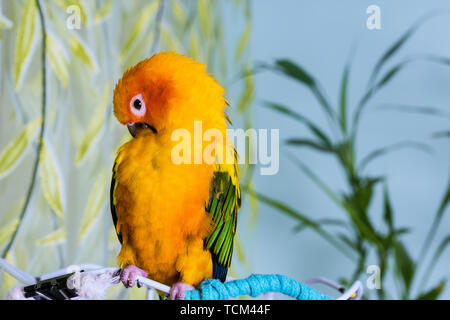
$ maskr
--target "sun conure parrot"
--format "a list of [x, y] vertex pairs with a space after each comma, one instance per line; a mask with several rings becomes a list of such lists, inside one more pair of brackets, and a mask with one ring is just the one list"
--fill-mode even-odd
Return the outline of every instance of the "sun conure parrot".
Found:
[[[127, 126], [133, 138], [119, 148], [114, 162], [111, 189], [111, 209], [113, 221], [121, 246], [117, 264], [122, 268], [121, 280], [126, 287], [135, 286], [137, 275], [144, 276], [171, 286], [170, 299], [183, 299], [186, 290], [191, 290], [206, 278], [216, 278], [224, 282], [231, 262], [238, 211], [240, 207], [239, 169], [236, 151], [226, 136], [227, 123], [225, 91], [213, 77], [205, 71], [206, 66], [187, 57], [173, 52], [162, 52], [142, 61], [125, 72], [115, 87], [113, 99], [114, 113], [120, 123]], [[213, 161], [173, 161], [174, 153], [187, 158], [206, 150], [204, 141], [194, 136], [194, 122], [200, 122], [203, 133], [209, 129], [217, 129], [223, 136], [222, 142], [218, 137], [213, 143], [229, 147], [210, 149]], [[180, 152], [180, 136], [172, 136], [180, 128], [192, 138]], [[226, 162], [228, 155], [232, 160]]]

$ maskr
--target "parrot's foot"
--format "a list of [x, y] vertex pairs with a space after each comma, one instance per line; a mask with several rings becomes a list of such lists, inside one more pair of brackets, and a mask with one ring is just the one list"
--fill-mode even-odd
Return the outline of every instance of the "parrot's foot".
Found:
[[[143, 270], [139, 268], [134, 265], [127, 265], [122, 271], [120, 277], [120, 279], [126, 288], [130, 288], [134, 286], [136, 282], [138, 276], [147, 277], [147, 273]], [[138, 286], [140, 286], [139, 284], [138, 282]]]
[[191, 285], [182, 282], [178, 282], [173, 285], [172, 286], [170, 290], [170, 299], [173, 300], [184, 300], [185, 294], [186, 291], [191, 290], [195, 290], [195, 287]]

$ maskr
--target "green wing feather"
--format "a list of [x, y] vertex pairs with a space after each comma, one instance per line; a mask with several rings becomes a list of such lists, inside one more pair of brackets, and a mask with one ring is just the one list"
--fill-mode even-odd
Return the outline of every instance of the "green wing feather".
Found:
[[114, 193], [116, 185], [116, 162], [114, 162], [112, 173], [112, 178], [110, 190], [110, 205], [113, 222], [119, 240], [122, 245], [122, 238], [121, 234], [117, 231], [117, 215], [115, 203], [116, 203], [114, 196]]
[[233, 249], [234, 236], [236, 232], [237, 218], [237, 214], [241, 204], [241, 197], [238, 179], [239, 175], [239, 168], [237, 162], [237, 154], [234, 149], [235, 159], [234, 165], [216, 165], [216, 169], [211, 186], [209, 203], [206, 209], [211, 215], [214, 225], [212, 232], [205, 241], [205, 246], [211, 253], [213, 261], [213, 278], [219, 279], [225, 282], [226, 275], [231, 264]]

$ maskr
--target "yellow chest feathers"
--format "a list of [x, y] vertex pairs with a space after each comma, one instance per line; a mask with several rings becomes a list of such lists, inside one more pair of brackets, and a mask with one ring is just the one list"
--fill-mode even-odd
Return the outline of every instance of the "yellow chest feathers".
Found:
[[171, 149], [168, 141], [161, 141], [157, 135], [143, 135], [130, 140], [120, 148], [117, 155], [115, 168], [116, 174], [116, 185], [114, 191], [114, 199], [117, 215], [117, 232], [121, 234], [123, 239], [123, 246], [129, 246], [135, 253], [131, 260], [152, 260], [157, 259], [162, 262], [174, 262], [179, 253], [192, 238], [205, 238], [209, 232], [211, 223], [209, 216], [205, 211], [205, 205], [209, 198], [210, 185], [214, 169], [212, 165], [204, 164], [174, 164], [171, 159]]

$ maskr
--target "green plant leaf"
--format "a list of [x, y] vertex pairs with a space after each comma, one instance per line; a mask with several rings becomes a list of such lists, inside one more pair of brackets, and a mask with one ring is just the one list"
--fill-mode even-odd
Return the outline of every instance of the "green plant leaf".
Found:
[[447, 187], [438, 209], [434, 217], [432, 224], [428, 233], [426, 237], [419, 256], [419, 260], [422, 260], [429, 248], [439, 226], [442, 218], [448, 205], [450, 204], [450, 175], [449, 177]]
[[445, 250], [450, 244], [450, 235], [449, 235], [443, 239], [438, 246], [434, 254], [432, 259], [431, 259], [421, 283], [421, 289], [424, 286], [430, 277], [441, 256]]
[[76, 165], [80, 165], [85, 158], [89, 150], [95, 145], [97, 141], [101, 131], [105, 125], [105, 120], [106, 110], [109, 105], [111, 92], [111, 85], [108, 83], [105, 88], [101, 99], [89, 123], [88, 127], [80, 144], [78, 148], [75, 161]]
[[103, 171], [98, 177], [96, 181], [93, 186], [84, 211], [82, 220], [82, 224], [79, 235], [79, 241], [81, 241], [85, 236], [90, 227], [92, 226], [102, 209], [105, 203], [107, 191], [107, 174]]
[[313, 230], [348, 257], [351, 257], [346, 249], [340, 243], [336, 238], [322, 228], [318, 223], [309, 218], [304, 214], [281, 202], [277, 200], [270, 198], [253, 190], [247, 189], [246, 190], [250, 196], [256, 197], [262, 202], [276, 209], [280, 212], [289, 216], [299, 221]]
[[316, 80], [304, 69], [298, 65], [291, 61], [286, 59], [279, 59], [281, 60], [276, 60], [275, 64], [275, 68], [279, 71], [295, 80], [296, 80], [310, 88], [316, 88]]
[[331, 149], [332, 145], [331, 141], [323, 131], [311, 121], [299, 113], [295, 112], [284, 106], [276, 103], [268, 102], [264, 102], [263, 105], [271, 109], [279, 112], [306, 125], [316, 137], [318, 137], [322, 143], [327, 147]]
[[36, 242], [40, 245], [47, 245], [52, 244], [63, 243], [67, 238], [67, 231], [66, 227], [63, 226], [52, 232], [47, 235]]
[[341, 128], [344, 135], [347, 131], [347, 115], [346, 111], [347, 107], [347, 94], [348, 82], [350, 70], [350, 62], [345, 66], [341, 82], [340, 96], [339, 107], [340, 112], [339, 117]]
[[394, 226], [392, 208], [390, 201], [389, 196], [388, 190], [386, 185], [384, 185], [383, 191], [383, 195], [384, 209], [383, 218], [387, 225], [389, 229], [389, 231], [391, 234], [394, 230]]
[[400, 38], [395, 41], [376, 63], [372, 72], [369, 79], [369, 88], [375, 83], [376, 79], [382, 68], [387, 62], [391, 60], [394, 56], [405, 44], [415, 33], [426, 21], [440, 13], [437, 11], [435, 12], [427, 13], [427, 14], [418, 19], [418, 21], [413, 24]]
[[432, 149], [428, 145], [421, 143], [413, 141], [402, 141], [389, 146], [383, 147], [375, 150], [370, 153], [362, 159], [359, 165], [359, 169], [362, 170], [372, 161], [379, 157], [389, 153], [395, 151], [405, 148], [411, 148], [421, 150], [430, 153]]
[[352, 135], [354, 140], [362, 112], [370, 100], [378, 91], [384, 87], [407, 65], [413, 61], [408, 59], [401, 62], [396, 65], [387, 71], [378, 83], [369, 88], [359, 102], [355, 111], [353, 115], [352, 126], [353, 124], [353, 130]]
[[311, 91], [325, 111], [331, 119], [335, 119], [336, 117], [334, 112], [321, 89], [316, 79], [300, 66], [289, 60], [285, 59], [276, 60], [274, 67], [269, 67], [269, 68], [282, 73], [287, 76], [299, 82], [307, 87]]
[[[316, 220], [316, 223], [321, 226], [334, 226], [347, 227], [347, 225], [344, 221], [337, 219], [327, 218], [323, 218], [325, 219], [320, 219]], [[294, 232], [298, 232], [302, 231], [306, 228], [309, 227], [301, 222], [300, 224], [296, 226], [293, 230]]]
[[315, 173], [300, 160], [293, 156], [288, 155], [288, 158], [301, 170], [326, 194], [333, 200], [336, 204], [345, 209], [345, 207], [338, 195], [333, 192], [332, 189], [327, 186]]
[[414, 113], [428, 115], [440, 117], [445, 117], [450, 118], [450, 113], [447, 112], [439, 108], [428, 106], [418, 106], [414, 105], [398, 104], [394, 104], [390, 103], [392, 104], [384, 104], [380, 106], [380, 108], [390, 110], [401, 111], [399, 112]]
[[55, 154], [47, 142], [42, 146], [40, 162], [40, 179], [44, 197], [49, 205], [56, 215], [63, 219], [64, 215], [64, 206], [61, 175]]
[[135, 22], [131, 30], [128, 35], [127, 39], [121, 51], [120, 56], [121, 61], [126, 58], [136, 44], [138, 40], [142, 37], [146, 30], [151, 20], [152, 21], [155, 14], [159, 6], [159, 1], [153, 1], [153, 2], [141, 10], [140, 15], [134, 20]]
[[287, 145], [296, 146], [308, 147], [319, 151], [329, 153], [333, 153], [334, 149], [331, 148], [323, 145], [320, 143], [310, 139], [295, 138], [291, 138], [286, 141]]
[[[310, 169], [300, 160], [292, 156], [288, 155], [288, 156], [296, 165], [300, 169], [321, 189], [339, 206], [347, 212], [361, 234], [367, 239], [381, 248], [382, 243], [376, 233], [367, 217], [361, 217], [360, 212], [356, 208], [367, 206], [371, 196], [371, 191], [373, 184], [380, 180], [378, 179], [371, 179], [367, 184], [369, 194], [362, 194], [357, 196], [359, 202], [355, 204], [355, 197], [350, 197], [346, 196], [342, 199], [335, 193]], [[365, 204], [363, 205], [359, 204], [362, 200]]]
[[36, 132], [41, 123], [41, 117], [28, 124], [22, 131], [18, 137], [9, 144], [7, 146], [0, 155], [0, 179], [8, 175], [20, 162], [23, 156], [25, 151], [35, 135]]
[[35, 1], [26, 1], [20, 20], [21, 22], [18, 26], [14, 56], [14, 85], [15, 89], [19, 88], [23, 79], [25, 71], [30, 61], [33, 52], [35, 39], [37, 9]]
[[337, 235], [340, 240], [344, 243], [350, 248], [357, 252], [358, 252], [358, 249], [357, 245], [345, 234], [341, 233]]
[[338, 143], [334, 148], [336, 152], [338, 159], [349, 176], [354, 175], [355, 167], [355, 158], [354, 143], [351, 139], [347, 138]]
[[410, 290], [411, 285], [415, 272], [416, 266], [414, 262], [411, 258], [409, 254], [404, 246], [401, 242], [396, 242], [394, 249], [394, 257], [396, 268], [396, 270], [403, 282], [405, 295], [403, 298], [407, 299], [407, 294]]
[[393, 79], [395, 75], [397, 75], [400, 70], [403, 70], [401, 69], [411, 61], [407, 60], [396, 65], [385, 74], [380, 81], [376, 86], [376, 90], [378, 90], [386, 85]]
[[48, 33], [46, 34], [47, 40], [46, 52], [50, 64], [57, 77], [64, 86], [64, 87], [68, 87], [69, 75], [69, 66], [68, 55], [63, 43], [57, 38], [55, 34]]
[[450, 130], [445, 130], [447, 131], [440, 131], [433, 133], [432, 137], [435, 138], [450, 138]]
[[444, 196], [439, 207], [437, 214], [435, 219], [439, 221], [441, 220], [445, 210], [450, 203], [450, 179]]
[[417, 297], [417, 300], [437, 300], [445, 288], [446, 280], [442, 280], [438, 285], [428, 291], [421, 294]]
[[98, 69], [98, 64], [94, 54], [93, 53], [79, 36], [72, 34], [70, 38], [70, 49], [73, 54], [84, 63], [96, 72]]

